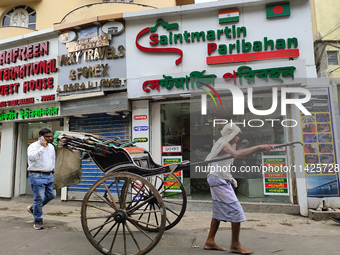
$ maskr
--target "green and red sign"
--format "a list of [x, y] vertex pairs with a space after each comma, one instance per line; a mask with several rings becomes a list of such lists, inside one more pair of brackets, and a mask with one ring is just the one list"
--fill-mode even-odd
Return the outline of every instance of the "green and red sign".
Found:
[[262, 159], [263, 178], [264, 188], [264, 195], [289, 195], [288, 169], [287, 168], [287, 160], [286, 156], [276, 155], [278, 156], [263, 156]]
[[[165, 191], [166, 192], [181, 192], [181, 183], [178, 183], [178, 181], [174, 179], [171, 175], [165, 174], [163, 176], [164, 181], [163, 188]], [[174, 175], [181, 181], [179, 182], [183, 182], [183, 171], [178, 171], [180, 172], [174, 172]]]
[[[207, 46], [207, 65], [215, 64], [250, 61], [281, 58], [295, 58], [299, 56], [298, 41], [297, 37], [285, 38], [278, 38], [278, 39], [266, 37], [255, 41], [248, 41], [245, 39], [249, 32], [245, 26], [225, 26], [221, 28], [202, 31], [180, 31], [178, 23], [168, 23], [162, 19], [158, 19], [154, 26], [143, 29], [137, 34], [135, 44], [140, 51], [150, 53], [172, 53], [180, 55], [175, 62], [176, 66], [183, 61], [183, 53], [180, 44], [205, 43], [208, 41]], [[270, 17], [274, 15], [279, 16], [286, 15], [286, 4], [281, 4], [280, 7], [266, 7], [271, 10]], [[141, 37], [149, 36], [148, 47], [140, 44]], [[166, 30], [167, 34], [156, 33], [159, 27]], [[230, 15], [237, 15], [228, 13], [224, 14], [219, 15], [224, 15], [224, 19], [228, 20]], [[212, 41], [224, 42], [225, 39], [225, 43], [217, 43]], [[179, 45], [178, 48], [172, 46]], [[289, 2], [288, 4], [288, 12], [289, 10]]]
[[290, 16], [290, 4], [289, 2], [285, 2], [283, 3], [271, 4], [266, 6], [266, 15], [267, 19], [272, 18], [280, 17], [285, 16]]
[[[163, 176], [164, 183], [163, 186], [164, 191], [167, 192], [181, 192], [180, 183], [177, 182], [171, 175], [165, 174]], [[162, 165], [169, 165], [175, 163], [181, 163], [182, 161], [182, 156], [162, 156]], [[180, 171], [172, 173], [182, 182], [183, 182], [183, 171]]]
[[182, 156], [162, 156], [162, 165], [169, 165], [173, 163], [181, 163], [182, 161]]

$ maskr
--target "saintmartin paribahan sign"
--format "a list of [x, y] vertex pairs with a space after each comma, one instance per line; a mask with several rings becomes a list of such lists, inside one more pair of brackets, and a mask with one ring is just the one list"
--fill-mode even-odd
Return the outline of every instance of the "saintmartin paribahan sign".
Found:
[[[254, 31], [249, 31], [246, 26], [235, 26], [237, 25], [226, 26], [219, 29], [212, 29], [204, 31], [195, 31], [173, 32], [180, 29], [178, 23], [169, 23], [162, 19], [158, 19], [154, 26], [142, 29], [136, 36], [136, 47], [141, 51], [149, 53], [172, 53], [180, 55], [176, 61], [176, 65], [182, 63], [183, 53], [181, 47], [177, 48], [174, 45], [197, 43], [208, 41], [207, 46], [207, 65], [234, 62], [249, 61], [278, 58], [294, 58], [299, 56], [299, 42], [296, 37], [282, 38], [271, 38], [267, 36], [254, 41], [247, 41], [247, 34]], [[148, 36], [148, 43], [150, 47], [140, 44], [141, 38]], [[162, 34], [156, 33], [159, 27], [166, 30], [168, 34]], [[217, 43], [212, 41], [218, 41], [225, 40], [225, 43]]]

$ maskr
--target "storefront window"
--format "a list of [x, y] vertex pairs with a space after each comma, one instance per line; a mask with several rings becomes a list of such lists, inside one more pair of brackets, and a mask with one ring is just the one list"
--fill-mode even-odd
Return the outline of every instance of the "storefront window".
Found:
[[39, 122], [35, 123], [29, 123], [28, 134], [28, 146], [32, 143], [38, 140], [39, 136], [39, 131], [44, 128], [48, 128], [47, 125], [47, 123]]
[[[189, 154], [190, 146], [190, 103], [176, 103], [174, 104], [166, 104], [162, 105], [161, 110], [161, 118], [162, 142], [162, 146], [171, 146], [182, 145], [182, 151], [181, 155], [183, 158], [183, 160], [189, 160], [190, 158]], [[171, 153], [165, 153], [167, 155]]]
[[[222, 106], [217, 107], [213, 101], [208, 100], [206, 116], [201, 114], [201, 101], [198, 99], [187, 102], [177, 102], [161, 105], [161, 114], [162, 146], [182, 146], [181, 152], [162, 153], [162, 160], [164, 163], [164, 158], [177, 158], [183, 161], [190, 160], [191, 164], [204, 161], [206, 157], [211, 150], [213, 143], [219, 139], [221, 130], [227, 121], [232, 121], [238, 125], [242, 131], [239, 142], [237, 146], [240, 149], [262, 144], [279, 144], [285, 142], [285, 138], [284, 129], [281, 123], [283, 116], [281, 116], [281, 108], [279, 104], [275, 112], [266, 116], [258, 116], [253, 114], [245, 106], [245, 115], [233, 115], [232, 102], [231, 98], [226, 97], [222, 99]], [[256, 153], [234, 161], [234, 165], [237, 170], [233, 175], [237, 180], [240, 186], [236, 189], [237, 195], [241, 201], [278, 202], [290, 202], [289, 195], [265, 195], [265, 183], [261, 167], [263, 163], [264, 158], [261, 153]], [[209, 187], [206, 181], [206, 177], [207, 173], [192, 166], [190, 170], [184, 171], [183, 175], [186, 182], [190, 182], [189, 189], [187, 184], [186, 190], [193, 199], [210, 199]], [[257, 96], [253, 100], [254, 107], [258, 110], [263, 110], [270, 109], [272, 102], [270, 92], [269, 94]], [[270, 157], [284, 158], [287, 155], [285, 151], [271, 152]], [[249, 171], [244, 173], [239, 171], [241, 167], [250, 169], [252, 166], [258, 170]], [[266, 121], [269, 119], [275, 119], [275, 121]], [[215, 121], [215, 128], [212, 126]]]

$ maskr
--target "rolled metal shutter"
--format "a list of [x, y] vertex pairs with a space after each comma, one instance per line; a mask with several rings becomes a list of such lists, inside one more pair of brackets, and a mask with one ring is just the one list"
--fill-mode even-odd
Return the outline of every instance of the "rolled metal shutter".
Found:
[[[128, 118], [123, 118], [120, 116], [113, 116], [105, 114], [96, 114], [94, 115], [89, 115], [83, 118], [70, 117], [70, 131], [89, 133], [101, 136], [107, 140], [119, 137], [122, 142], [126, 143], [130, 141], [130, 137], [129, 122]], [[79, 184], [68, 187], [68, 199], [83, 199], [83, 198], [90, 187], [100, 178], [104, 176], [104, 173], [93, 163], [91, 159], [82, 159], [82, 176], [81, 181]]]

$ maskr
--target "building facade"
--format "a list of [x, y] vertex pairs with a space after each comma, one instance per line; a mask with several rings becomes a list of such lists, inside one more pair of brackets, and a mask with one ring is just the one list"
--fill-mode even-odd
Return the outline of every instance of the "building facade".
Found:
[[[0, 197], [10, 197], [30, 193], [26, 182], [25, 151], [30, 140], [36, 139], [36, 131], [42, 126], [50, 127], [54, 131], [65, 130], [95, 133], [107, 138], [120, 137], [123, 141], [138, 140], [137, 145], [150, 151], [154, 161], [164, 164], [176, 163], [188, 160], [192, 163], [204, 161], [225, 124], [232, 122], [242, 129], [240, 148], [261, 144], [277, 145], [290, 142], [303, 142], [299, 145], [278, 148], [268, 154], [255, 154], [235, 161], [230, 171], [240, 184], [236, 191], [241, 202], [289, 203], [299, 205], [301, 214], [305, 215], [322, 200], [333, 206], [340, 206], [338, 165], [337, 102], [332, 93], [334, 87], [327, 78], [318, 78], [315, 64], [310, 2], [306, 0], [275, 2], [249, 0], [240, 2], [235, 0], [192, 5], [193, 1], [114, 1], [93, 1], [78, 8], [68, 5], [50, 25], [35, 27], [43, 30], [16, 37], [14, 33], [0, 41], [0, 61], [2, 73], [1, 116]], [[194, 200], [211, 200], [206, 179], [207, 167], [198, 163], [189, 170], [178, 173], [190, 198]], [[61, 189], [61, 199], [80, 198], [94, 181], [103, 175], [89, 160], [82, 163], [82, 182], [78, 185]], [[45, 2], [32, 0], [32, 9], [37, 11]], [[1, 6], [4, 14], [10, 12], [14, 6]], [[16, 22], [13, 18], [9, 20], [3, 16], [3, 25]], [[21, 75], [19, 71], [22, 66], [28, 70]], [[31, 29], [29, 21], [24, 31]]]
[[[128, 115], [130, 111], [126, 90], [126, 66], [125, 25], [122, 19], [122, 12], [154, 9], [194, 3], [191, 1], [59, 1], [57, 9], [54, 2], [37, 0], [38, 1], [0, 1], [1, 23], [0, 49], [2, 58], [1, 63], [1, 113], [0, 129], [1, 135], [0, 170], [1, 182], [0, 197], [11, 197], [31, 193], [26, 177], [27, 160], [26, 155], [27, 146], [38, 138], [38, 131], [43, 127], [49, 128], [53, 131], [62, 130], [86, 131], [107, 137], [118, 136], [124, 141], [129, 139], [130, 128]], [[93, 175], [98, 176], [100, 171], [88, 162], [84, 162], [83, 166], [84, 176], [94, 182]], [[74, 187], [77, 192], [84, 191], [84, 184]], [[62, 196], [67, 199], [66, 191], [61, 191]]]
[[[340, 19], [337, 10], [340, 6], [340, 3], [336, 1], [328, 1], [310, 0], [312, 18], [314, 47], [316, 68], [318, 77], [325, 77], [331, 80], [331, 96], [334, 103], [340, 106], [339, 102], [340, 88], [340, 75], [339, 52], [339, 30], [340, 32], [339, 25]], [[340, 121], [339, 108], [334, 106], [334, 120], [339, 127]], [[339, 130], [336, 130], [338, 138], [340, 134]], [[339, 144], [339, 138], [334, 143]], [[313, 201], [314, 205], [318, 203], [317, 201]]]
[[[315, 66], [310, 6], [308, 1], [293, 1], [270, 4], [259, 1], [227, 2], [221, 1], [167, 12], [151, 11], [123, 14], [124, 19], [129, 25], [126, 36], [135, 40], [127, 41], [127, 49], [134, 54], [127, 56], [128, 70], [128, 96], [132, 103], [132, 139], [143, 138], [145, 147], [150, 149], [155, 160], [164, 164], [188, 160], [192, 162], [203, 160], [216, 140], [220, 137], [219, 131], [228, 122], [238, 123], [242, 131], [240, 148], [261, 144], [279, 144], [294, 141], [301, 141], [303, 145], [276, 150], [267, 155], [255, 154], [235, 162], [231, 170], [239, 183], [237, 194], [241, 201], [287, 203], [300, 204], [301, 214], [306, 215], [309, 208], [315, 208], [322, 198], [334, 206], [339, 206], [339, 184], [337, 158], [337, 145], [335, 100], [332, 96], [332, 87], [328, 79], [318, 79]], [[209, 199], [209, 189], [206, 182], [207, 169], [203, 166], [195, 166], [188, 172], [181, 173], [187, 191], [193, 199]], [[283, 167], [278, 173], [257, 171], [265, 167]], [[142, 110], [150, 113], [140, 120]], [[303, 23], [300, 28], [294, 25]]]
[[40, 31], [51, 28], [56, 24], [62, 24], [76, 22], [84, 23], [85, 20], [101, 15], [108, 15], [125, 12], [141, 10], [154, 9], [195, 3], [191, 0], [171, 0], [167, 1], [147, 0], [71, 0], [73, 1], [62, 0], [58, 2], [58, 8], [55, 8], [55, 3], [51, 1], [37, 0], [26, 1], [24, 0], [5, 0], [0, 2], [1, 24], [0, 28], [1, 32], [0, 39], [11, 38], [36, 31]]
[[340, 2], [328, 1], [324, 1], [312, 0], [311, 5], [313, 28], [313, 35], [315, 51], [316, 64], [317, 72], [320, 77], [327, 77], [333, 80], [337, 83], [340, 83], [340, 75], [339, 52], [339, 25], [340, 19], [337, 14], [337, 10], [340, 6]]

